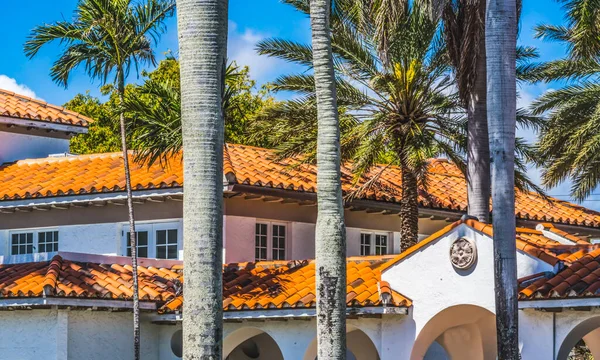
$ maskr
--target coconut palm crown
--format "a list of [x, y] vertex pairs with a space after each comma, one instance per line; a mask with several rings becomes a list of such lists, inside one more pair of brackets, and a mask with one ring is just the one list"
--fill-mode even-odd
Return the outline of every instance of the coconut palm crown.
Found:
[[[456, 144], [462, 142], [464, 121], [457, 98], [451, 91], [451, 80], [443, 35], [437, 23], [431, 20], [427, 10], [417, 3], [407, 4], [398, 14], [402, 17], [387, 29], [385, 50], [380, 45], [380, 34], [376, 31], [377, 13], [372, 11], [357, 11], [353, 1], [337, 1], [331, 17], [332, 42], [340, 119], [342, 153], [345, 160], [353, 160], [356, 179], [363, 177], [380, 162], [401, 166], [403, 182], [401, 212], [402, 248], [405, 249], [418, 241], [418, 187], [425, 184], [424, 175], [430, 157], [444, 155], [462, 164]], [[283, 156], [304, 154], [308, 160], [314, 155], [316, 147], [315, 125], [316, 121], [314, 78], [310, 72], [312, 64], [312, 50], [309, 45], [280, 39], [269, 39], [257, 44], [260, 54], [277, 57], [306, 67], [310, 71], [281, 77], [274, 82], [274, 91], [291, 91], [300, 96], [263, 112], [255, 125], [268, 127], [270, 140], [278, 147]], [[303, 13], [308, 13], [308, 0], [285, 0]], [[373, 185], [376, 181], [368, 181], [356, 194]]]
[[567, 53], [564, 58], [543, 63], [533, 64], [526, 69], [527, 78], [535, 82], [542, 81], [546, 82], [561, 81], [567, 84], [560, 89], [547, 92], [534, 102], [532, 107], [535, 114], [546, 116], [547, 125], [541, 131], [537, 146], [542, 167], [542, 183], [548, 187], [553, 187], [567, 180], [572, 180], [571, 195], [578, 200], [584, 200], [600, 183], [600, 118], [600, 48], [600, 31], [597, 26], [597, 14], [600, 7], [581, 0], [563, 1], [566, 12], [566, 26], [541, 25], [536, 28], [536, 37], [566, 45]]

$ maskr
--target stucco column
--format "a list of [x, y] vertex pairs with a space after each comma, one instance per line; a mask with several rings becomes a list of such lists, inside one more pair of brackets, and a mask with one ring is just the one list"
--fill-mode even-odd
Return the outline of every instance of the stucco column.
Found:
[[56, 331], [56, 360], [63, 360], [68, 359], [68, 330], [69, 310], [57, 310]]

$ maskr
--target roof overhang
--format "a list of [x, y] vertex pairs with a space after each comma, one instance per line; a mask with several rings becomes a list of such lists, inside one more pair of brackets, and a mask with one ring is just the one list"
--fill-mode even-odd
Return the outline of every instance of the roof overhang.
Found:
[[[289, 308], [287, 309], [244, 310], [240, 311], [223, 311], [223, 317], [224, 321], [233, 322], [237, 322], [245, 320], [259, 321], [276, 320], [312, 319], [316, 317], [316, 308], [307, 308], [293, 309]], [[358, 317], [379, 317], [385, 315], [408, 315], [408, 307], [387, 307], [382, 306], [378, 307], [347, 308], [347, 318]], [[175, 323], [183, 321], [183, 313], [175, 314], [164, 314], [153, 316], [152, 321], [156, 323]]]
[[[78, 308], [95, 309], [120, 309], [124, 310], [133, 308], [133, 302], [124, 300], [96, 299], [73, 298], [67, 297], [63, 298], [57, 297], [39, 297], [35, 298], [0, 298], [0, 310], [14, 310], [53, 307], [51, 306]], [[145, 301], [140, 301], [140, 309], [154, 312], [157, 308], [157, 303]]]
[[[105, 193], [100, 193], [62, 196], [56, 197], [46, 197], [17, 200], [0, 201], [0, 213], [28, 212], [32, 210], [40, 210], [44, 211], [54, 209], [65, 210], [71, 207], [102, 206], [107, 205], [126, 205], [127, 196], [126, 192], [109, 192]], [[133, 192], [134, 203], [139, 204], [147, 202], [161, 202], [168, 200], [182, 201], [183, 197], [183, 188], [169, 188], [167, 189], [137, 190]]]
[[593, 308], [600, 308], [600, 298], [573, 298], [551, 299], [523, 300], [519, 300], [518, 306], [520, 310], [530, 309], [535, 310], [555, 312], [561, 311], [564, 309], [589, 310]]
[[0, 116], [0, 124], [4, 124], [10, 126], [15, 126], [27, 128], [34, 128], [67, 133], [74, 134], [80, 134], [88, 132], [88, 128], [84, 126], [70, 125], [53, 122], [45, 121], [39, 121], [27, 119], [16, 118], [12, 117]]

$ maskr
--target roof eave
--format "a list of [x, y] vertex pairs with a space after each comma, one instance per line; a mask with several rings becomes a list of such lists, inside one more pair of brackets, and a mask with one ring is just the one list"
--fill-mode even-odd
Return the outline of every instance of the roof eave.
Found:
[[12, 117], [0, 116], [0, 124], [10, 125], [14, 126], [25, 127], [29, 127], [47, 130], [51, 130], [55, 131], [68, 133], [79, 134], [88, 133], [88, 129], [86, 126], [72, 125], [46, 121], [40, 121], [27, 119], [17, 118]]

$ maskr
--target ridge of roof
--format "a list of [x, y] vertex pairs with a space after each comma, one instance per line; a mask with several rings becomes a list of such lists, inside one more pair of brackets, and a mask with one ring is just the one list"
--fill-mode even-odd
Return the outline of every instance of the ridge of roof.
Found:
[[26, 96], [10, 91], [4, 89], [0, 89], [0, 116], [4, 116], [21, 119], [54, 123], [77, 126], [87, 127], [91, 123], [95, 120], [78, 113], [67, 109], [61, 106], [51, 104], [45, 101]]

